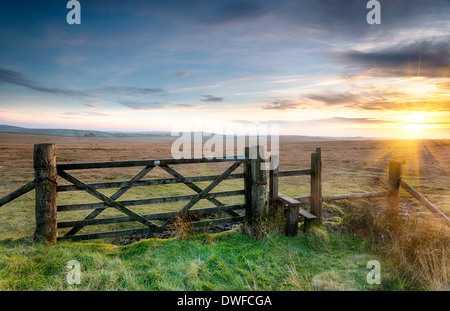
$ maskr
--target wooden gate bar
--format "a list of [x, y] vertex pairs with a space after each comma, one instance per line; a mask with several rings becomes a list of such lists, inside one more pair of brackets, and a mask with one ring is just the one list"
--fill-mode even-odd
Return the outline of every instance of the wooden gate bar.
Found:
[[[183, 176], [172, 168], [166, 165], [162, 165], [161, 168], [173, 176], [177, 178], [184, 178], [184, 176]], [[204, 189], [202, 189], [193, 183], [191, 182], [186, 182], [188, 183], [183, 183], [193, 190], [198, 193], [199, 193]], [[224, 204], [218, 200], [214, 198], [208, 198], [207, 200], [216, 205], [217, 206], [223, 206]], [[236, 217], [241, 216], [233, 211], [228, 211], [228, 213], [232, 216]]]
[[176, 214], [174, 218], [168, 220], [164, 223], [163, 227], [165, 227], [175, 218], [180, 216], [181, 215], [186, 215], [188, 210], [193, 206], [201, 199], [205, 198], [208, 193], [214, 188], [222, 181], [230, 175], [242, 162], [243, 161], [237, 161], [234, 163], [214, 181], [199, 193], [196, 195]]
[[12, 192], [5, 196], [0, 199], [0, 207], [21, 196], [34, 189], [35, 189], [35, 183], [36, 182], [33, 181], [29, 182], [20, 188]]
[[[135, 229], [131, 229], [119, 230], [105, 232], [95, 233], [91, 233], [80, 235], [68, 236], [58, 237], [58, 240], [71, 240], [75, 241], [95, 239], [113, 238], [113, 237], [142, 234], [155, 232], [148, 228], [139, 228]], [[193, 226], [198, 227], [207, 225], [225, 223], [241, 221], [243, 217], [233, 217], [229, 218], [223, 218], [219, 219], [205, 220], [197, 222], [192, 222]]]
[[145, 225], [151, 229], [159, 228], [160, 227], [140, 215], [132, 211], [121, 204], [104, 195], [96, 190], [91, 188], [76, 178], [61, 170], [58, 170], [58, 175], [82, 189], [104, 202], [110, 206], [115, 208], [131, 217], [135, 220]]
[[[197, 195], [186, 195], [165, 197], [153, 198], [145, 199], [116, 201], [124, 206], [133, 206], [146, 205], [166, 203], [185, 201], [190, 200]], [[71, 204], [65, 205], [61, 205], [57, 206], [57, 211], [60, 212], [68, 211], [83, 210], [96, 209], [105, 207], [107, 208], [111, 208], [111, 206], [103, 202], [97, 203]], [[203, 199], [210, 198], [225, 197], [242, 195], [246, 194], [244, 190], [232, 190], [230, 191], [216, 192], [207, 194]]]
[[163, 159], [157, 160], [153, 159], [149, 160], [137, 160], [115, 161], [94, 162], [78, 163], [73, 163], [59, 164], [57, 169], [64, 170], [97, 169], [102, 168], [128, 167], [139, 166], [154, 166], [159, 165], [182, 164], [209, 163], [241, 161], [246, 159], [242, 157], [233, 157], [231, 158], [218, 159], [216, 158], [210, 159], [206, 158], [196, 159]]
[[[95, 219], [58, 222], [58, 228], [64, 228], [80, 226], [101, 225], [105, 224], [120, 223], [134, 221], [131, 217], [125, 216], [121, 216], [119, 217], [97, 218]], [[227, 205], [219, 207], [200, 208], [196, 209], [189, 209], [188, 216], [194, 215], [197, 216], [201, 216], [219, 212], [224, 212], [238, 210], [245, 208], [245, 204], [236, 204], [232, 205]], [[147, 214], [143, 214], [142, 216], [149, 220], [166, 220], [176, 215], [177, 211], [172, 211], [170, 212], [166, 212]]]
[[[221, 175], [209, 175], [207, 176], [199, 176], [176, 178], [166, 178], [145, 180], [131, 181], [108, 182], [104, 183], [98, 183], [86, 184], [95, 189], [119, 188], [128, 187], [132, 187], [149, 186], [170, 184], [185, 183], [201, 182], [208, 181], [213, 181]], [[61, 185], [57, 187], [57, 192], [74, 191], [81, 191], [76, 186], [72, 185]], [[227, 180], [241, 179], [245, 176], [241, 173], [236, 173], [230, 175]]]
[[[130, 181], [137, 181], [146, 176], [154, 167], [155, 166], [147, 166], [131, 179]], [[127, 191], [132, 187], [130, 186], [125, 186], [127, 187], [123, 187], [116, 192], [111, 196], [111, 199], [115, 201]], [[99, 208], [90, 213], [89, 215], [85, 217], [85, 220], [93, 219], [95, 218], [103, 212], [106, 208]], [[80, 231], [84, 226], [81, 225], [73, 228], [65, 234], [66, 236], [71, 235], [73, 235]]]

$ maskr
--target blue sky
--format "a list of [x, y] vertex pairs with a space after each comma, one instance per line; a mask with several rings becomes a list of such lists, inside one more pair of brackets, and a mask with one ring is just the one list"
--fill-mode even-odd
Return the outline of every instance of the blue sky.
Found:
[[0, 123], [28, 127], [140, 131], [153, 130], [171, 130], [180, 124], [191, 126], [200, 120], [207, 126], [258, 124], [279, 124], [281, 134], [337, 136], [402, 137], [448, 138], [450, 133], [450, 1], [381, 1], [381, 25], [369, 25], [366, 21], [367, 1], [278, 1], [235, 0], [105, 1], [81, 0], [81, 25], [70, 25], [66, 23], [67, 1], [13, 1], [5, 0], [0, 13]]

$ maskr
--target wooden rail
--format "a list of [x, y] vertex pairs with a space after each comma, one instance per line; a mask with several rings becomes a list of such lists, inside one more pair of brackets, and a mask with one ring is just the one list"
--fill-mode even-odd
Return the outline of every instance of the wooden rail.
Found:
[[450, 225], [450, 218], [447, 216], [441, 211], [422, 195], [418, 192], [405, 181], [405, 180], [401, 179], [400, 181], [400, 185], [410, 194], [415, 198], [425, 207], [433, 213], [445, 221], [447, 225]]

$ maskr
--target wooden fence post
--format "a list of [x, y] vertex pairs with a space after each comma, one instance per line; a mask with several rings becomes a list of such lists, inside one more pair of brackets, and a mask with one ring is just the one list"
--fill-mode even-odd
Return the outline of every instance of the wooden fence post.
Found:
[[250, 149], [249, 147], [245, 147], [245, 151], [244, 155], [248, 159], [243, 162], [244, 184], [244, 193], [245, 191], [244, 198], [246, 208], [245, 219], [245, 224], [250, 226], [253, 224], [252, 211], [252, 194], [251, 189], [252, 191], [251, 182], [252, 171], [251, 166], [252, 163], [250, 159], [249, 160], [250, 154]]
[[49, 245], [57, 241], [57, 214], [56, 203], [57, 185], [56, 180], [57, 176], [56, 163], [56, 146], [53, 144], [36, 144], [34, 147], [34, 159], [33, 163], [35, 171], [35, 205], [36, 227], [34, 235], [35, 242]]
[[388, 188], [390, 193], [389, 200], [389, 209], [394, 213], [398, 213], [399, 202], [400, 200], [400, 194], [399, 190], [401, 179], [402, 167], [402, 163], [397, 161], [391, 161], [389, 164]]
[[260, 225], [263, 219], [264, 213], [266, 206], [266, 186], [267, 182], [266, 173], [261, 167], [263, 156], [263, 152], [264, 150], [262, 146], [252, 146], [248, 152], [250, 159], [250, 165], [243, 166], [246, 173], [246, 179], [245, 183], [246, 187], [246, 218], [244, 227], [249, 235], [252, 236], [258, 237], [260, 233]]
[[323, 219], [322, 194], [322, 184], [321, 175], [322, 169], [321, 152], [321, 148], [316, 148], [316, 152], [311, 154], [311, 183], [310, 192], [311, 210], [311, 214], [316, 215], [318, 223], [322, 223]]
[[271, 166], [271, 170], [269, 172], [269, 195], [268, 200], [269, 210], [269, 214], [274, 215], [276, 212], [278, 208], [278, 166], [279, 160], [278, 155], [271, 155], [270, 160]]

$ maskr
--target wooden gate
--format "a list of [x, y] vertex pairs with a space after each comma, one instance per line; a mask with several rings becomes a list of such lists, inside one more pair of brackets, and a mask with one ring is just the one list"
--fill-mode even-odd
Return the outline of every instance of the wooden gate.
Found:
[[[192, 223], [197, 226], [219, 223], [240, 221], [244, 217], [234, 211], [246, 208], [245, 203], [229, 205], [224, 204], [217, 198], [230, 196], [245, 195], [245, 189], [239, 190], [216, 192], [210, 192], [223, 181], [227, 179], [243, 179], [244, 173], [232, 173], [249, 158], [236, 158], [229, 159], [172, 159], [81, 163], [57, 164], [57, 175], [68, 181], [72, 185], [57, 186], [57, 192], [79, 190], [83, 190], [101, 201], [100, 203], [57, 205], [57, 212], [77, 210], [94, 209], [84, 220], [58, 222], [58, 228], [72, 228], [63, 236], [57, 240], [66, 239], [80, 240], [112, 237], [164, 231], [178, 218], [187, 219], [192, 215], [203, 216], [219, 212], [226, 212], [231, 217], [218, 219], [204, 220]], [[85, 183], [66, 171], [89, 169], [120, 167], [134, 167], [144, 166], [142, 170], [130, 180], [125, 182], [113, 182], [90, 184]], [[124, 201], [117, 200], [132, 187], [171, 184], [176, 184], [181, 182], [197, 193], [193, 195], [172, 196]], [[172, 167], [178, 164], [211, 163], [214, 162], [228, 162], [233, 163], [220, 175], [185, 177]], [[77, 235], [83, 227], [91, 225], [131, 222], [132, 221], [138, 222], [146, 227], [141, 228]], [[133, 211], [128, 207], [133, 206], [173, 202], [188, 201], [179, 211], [148, 214], [139, 214]], [[143, 180], [145, 176], [157, 166], [170, 174], [174, 178], [167, 178]], [[106, 208], [114, 208], [126, 215], [119, 217], [97, 218]], [[193, 209], [193, 208], [201, 199], [206, 199], [214, 205], [214, 207]], [[108, 197], [96, 189], [119, 188], [112, 196]], [[213, 181], [203, 189], [193, 183], [205, 181]]]

